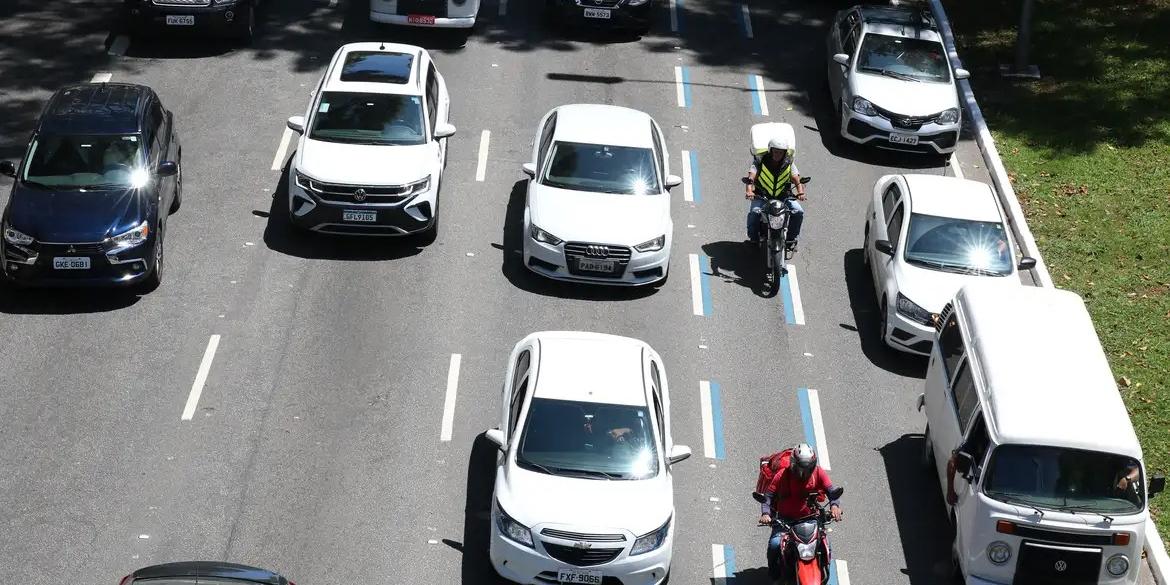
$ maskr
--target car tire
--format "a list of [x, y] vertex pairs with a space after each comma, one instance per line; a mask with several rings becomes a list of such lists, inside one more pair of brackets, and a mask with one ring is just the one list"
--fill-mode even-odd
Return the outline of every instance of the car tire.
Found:
[[174, 197], [169, 211], [170, 215], [176, 213], [180, 208], [182, 204], [182, 164], [179, 162], [176, 178], [176, 185]]
[[880, 304], [879, 323], [879, 339], [882, 344], [888, 345], [886, 339], [888, 328], [888, 310], [887, 299], [883, 296]]
[[928, 470], [932, 469], [934, 462], [934, 456], [933, 447], [930, 434], [930, 429], [929, 424], [925, 427], [924, 436], [924, 443], [920, 459], [924, 469]]
[[241, 20], [242, 24], [239, 27], [235, 35], [237, 40], [241, 43], [246, 45], [251, 43], [254, 38], [255, 26], [255, 6], [249, 2], [245, 9], [244, 16]]
[[868, 236], [870, 227], [867, 221], [864, 229], [863, 236], [863, 242], [861, 247], [861, 251], [863, 260], [863, 265], [868, 268], [870, 265], [870, 258], [869, 260], [867, 245], [868, 247]]
[[165, 222], [159, 222], [158, 237], [155, 247], [154, 256], [154, 267], [142, 284], [139, 291], [143, 294], [153, 292], [161, 285], [165, 270]]

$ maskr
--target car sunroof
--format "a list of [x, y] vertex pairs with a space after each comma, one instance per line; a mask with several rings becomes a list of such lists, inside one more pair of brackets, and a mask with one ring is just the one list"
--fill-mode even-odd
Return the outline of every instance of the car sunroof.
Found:
[[347, 54], [340, 77], [342, 82], [372, 82], [404, 84], [408, 82], [414, 58], [411, 54], [392, 52], [355, 51]]

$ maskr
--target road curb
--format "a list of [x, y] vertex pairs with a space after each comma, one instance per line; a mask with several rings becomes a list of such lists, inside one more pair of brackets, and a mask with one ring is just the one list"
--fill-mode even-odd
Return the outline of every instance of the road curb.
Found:
[[[1037, 263], [1032, 271], [1039, 286], [1056, 288], [1032, 234], [985, 120], [977, 103], [969, 80], [965, 79], [957, 82], [961, 100], [974, 129], [977, 142], [991, 176], [994, 189], [1007, 215], [1009, 226], [1023, 253], [1036, 259]], [[1154, 577], [1159, 585], [1170, 585], [1170, 557], [1152, 520], [1147, 520], [1145, 531], [1145, 546], [1146, 556]], [[928, 0], [953, 68], [957, 69], [963, 67], [957, 51], [949, 21], [940, 0]]]

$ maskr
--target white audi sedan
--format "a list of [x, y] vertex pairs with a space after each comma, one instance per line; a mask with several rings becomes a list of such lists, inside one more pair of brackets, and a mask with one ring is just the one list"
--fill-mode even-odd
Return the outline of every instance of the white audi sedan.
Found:
[[425, 49], [408, 45], [368, 42], [346, 44], [336, 51], [304, 115], [289, 118], [287, 127], [302, 134], [290, 163], [288, 186], [288, 213], [293, 226], [322, 233], [396, 236], [436, 230], [439, 187], [446, 158], [447, 139], [456, 132], [449, 120], [450, 99], [444, 80]]
[[554, 279], [618, 285], [640, 285], [664, 281], [668, 275], [672, 230], [669, 189], [682, 183], [680, 178], [669, 173], [668, 153], [660, 127], [648, 114], [632, 109], [609, 105], [577, 104], [560, 106], [548, 112], [540, 122], [533, 145], [532, 162], [523, 164], [523, 170], [530, 177], [524, 214], [523, 263], [535, 273]]
[[671, 438], [668, 385], [661, 358], [649, 345], [636, 339], [586, 332], [538, 332], [523, 338], [512, 351], [504, 384], [500, 427], [484, 433], [500, 450], [491, 516], [490, 559], [498, 574], [521, 584], [621, 582], [626, 585], [656, 585], [665, 581], [670, 569], [674, 522], [672, 466], [692, 455], [688, 447], [674, 444]]
[[883, 176], [876, 182], [866, 218], [863, 257], [870, 269], [879, 303], [882, 339], [891, 347], [904, 352], [922, 355], [930, 355], [935, 331], [933, 320], [964, 284], [975, 281], [1000, 283], [1004, 286], [1021, 286], [1018, 270], [1030, 270], [1036, 263], [1033, 258], [1023, 257], [1018, 260], [998, 202], [990, 186], [980, 182], [944, 176], [907, 174]]

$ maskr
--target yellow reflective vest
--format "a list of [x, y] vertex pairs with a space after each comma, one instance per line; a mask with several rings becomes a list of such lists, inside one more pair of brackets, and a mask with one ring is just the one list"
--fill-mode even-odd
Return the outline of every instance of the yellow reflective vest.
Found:
[[756, 163], [757, 171], [755, 179], [755, 189], [758, 194], [773, 198], [781, 196], [791, 183], [792, 169], [791, 158], [787, 165], [778, 172], [773, 172], [766, 162], [765, 157], [759, 157]]

